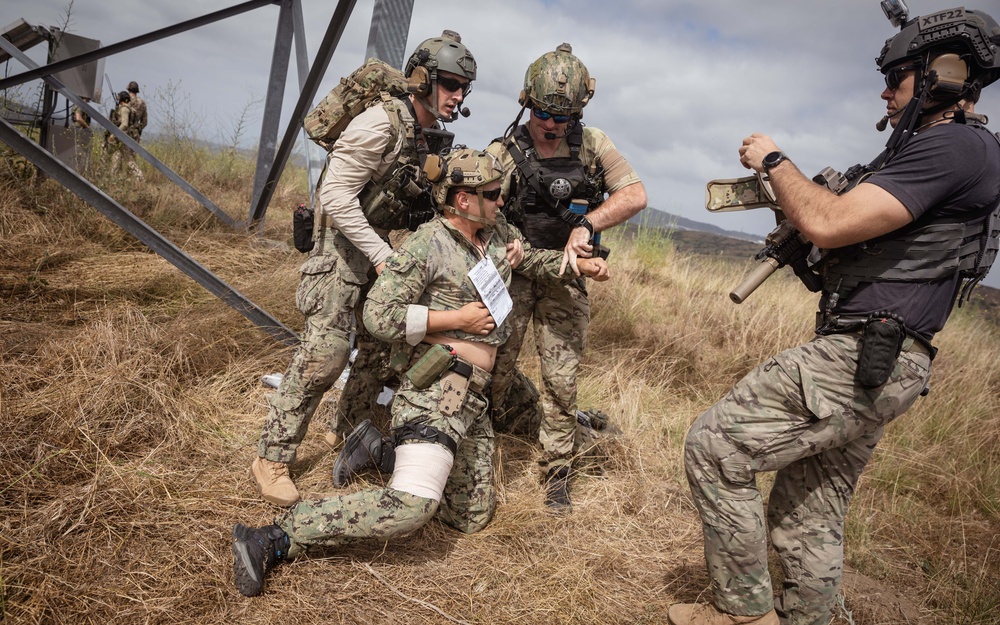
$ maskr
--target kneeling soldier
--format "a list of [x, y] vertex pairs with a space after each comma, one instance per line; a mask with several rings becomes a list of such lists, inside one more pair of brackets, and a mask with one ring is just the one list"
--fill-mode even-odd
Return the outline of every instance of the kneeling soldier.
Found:
[[[444, 212], [419, 228], [388, 260], [364, 307], [365, 326], [380, 340], [395, 342], [411, 352], [407, 371], [392, 408], [392, 438], [396, 465], [388, 487], [300, 502], [274, 520], [276, 524], [257, 529], [238, 524], [233, 528], [234, 577], [239, 592], [249, 596], [261, 593], [264, 575], [277, 561], [302, 554], [309, 547], [336, 547], [361, 538], [387, 539], [412, 532], [437, 515], [442, 521], [464, 533], [478, 532], [490, 522], [496, 505], [493, 478], [494, 435], [487, 410], [486, 396], [497, 349], [509, 336], [509, 324], [503, 323], [511, 304], [508, 292], [512, 270], [506, 244], [521, 235], [499, 215], [501, 170], [492, 155], [462, 148], [448, 155], [445, 163], [427, 167], [430, 180], [438, 179], [433, 195]], [[514, 270], [529, 277], [568, 281], [577, 277], [571, 272], [561, 278], [562, 250], [537, 250], [525, 244], [523, 258]], [[602, 259], [578, 259], [580, 272], [600, 281], [609, 278], [608, 267]]]

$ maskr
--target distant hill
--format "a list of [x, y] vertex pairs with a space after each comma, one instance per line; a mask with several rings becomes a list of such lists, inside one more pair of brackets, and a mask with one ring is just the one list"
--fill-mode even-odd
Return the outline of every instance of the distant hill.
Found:
[[637, 226], [648, 227], [672, 228], [676, 230], [683, 230], [710, 233], [726, 237], [759, 243], [763, 243], [763, 237], [757, 234], [727, 230], [711, 224], [696, 221], [669, 213], [649, 206], [628, 222]]

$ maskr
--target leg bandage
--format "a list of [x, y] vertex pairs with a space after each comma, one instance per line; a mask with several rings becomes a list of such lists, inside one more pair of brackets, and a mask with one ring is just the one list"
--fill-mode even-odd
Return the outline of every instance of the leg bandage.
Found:
[[400, 445], [395, 448], [395, 465], [393, 474], [388, 487], [420, 497], [441, 501], [447, 480], [454, 462], [454, 454], [440, 445], [432, 443], [410, 443]]

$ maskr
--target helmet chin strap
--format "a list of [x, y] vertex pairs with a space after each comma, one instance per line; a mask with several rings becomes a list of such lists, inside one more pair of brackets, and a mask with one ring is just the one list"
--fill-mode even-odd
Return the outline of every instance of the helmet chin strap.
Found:
[[431, 90], [434, 95], [435, 104], [431, 105], [427, 98], [421, 97], [417, 97], [416, 99], [420, 105], [437, 119], [446, 122], [452, 122], [456, 121], [459, 115], [459, 111], [460, 107], [456, 107], [455, 111], [449, 116], [445, 116], [437, 109], [438, 92], [436, 79], [431, 79]]
[[476, 188], [476, 192], [478, 199], [478, 203], [479, 215], [474, 215], [468, 212], [462, 211], [448, 204], [444, 205], [444, 210], [451, 213], [474, 222], [483, 224], [489, 226], [495, 225], [496, 221], [495, 215], [491, 218], [487, 218], [483, 207], [484, 199], [480, 188]]
[[[886, 144], [886, 149], [873, 164], [876, 170], [880, 168], [898, 153], [912, 135], [915, 128], [924, 112], [923, 107], [929, 98], [931, 82], [925, 74], [921, 82], [919, 96], [912, 97], [902, 111], [900, 119]], [[900, 114], [899, 110], [893, 116]]]

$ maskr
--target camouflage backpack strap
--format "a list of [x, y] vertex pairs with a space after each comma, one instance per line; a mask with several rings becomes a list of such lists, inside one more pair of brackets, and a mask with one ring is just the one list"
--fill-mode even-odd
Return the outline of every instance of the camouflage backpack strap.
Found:
[[379, 94], [379, 97], [368, 104], [369, 107], [376, 106], [382, 106], [386, 113], [390, 122], [390, 135], [389, 140], [383, 152], [383, 157], [394, 150], [401, 133], [405, 134], [408, 124], [403, 112], [404, 107], [400, 106], [401, 102], [384, 91]]
[[401, 135], [403, 139], [402, 146], [392, 166], [382, 178], [370, 181], [359, 197], [362, 209], [369, 222], [376, 227], [392, 231], [409, 227], [409, 211], [412, 203], [424, 192], [423, 173], [421, 166], [421, 156], [417, 145], [420, 138], [420, 128], [404, 100], [383, 92], [375, 103], [384, 107], [390, 122], [390, 136], [382, 158], [394, 151]]

